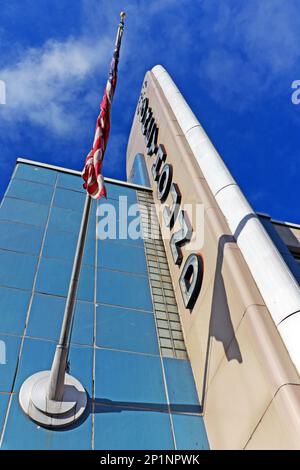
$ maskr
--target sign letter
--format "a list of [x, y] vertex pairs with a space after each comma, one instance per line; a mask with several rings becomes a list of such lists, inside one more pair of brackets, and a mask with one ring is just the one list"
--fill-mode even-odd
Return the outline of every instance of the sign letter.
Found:
[[186, 308], [192, 310], [194, 306], [200, 292], [203, 278], [203, 260], [201, 256], [197, 254], [191, 254], [187, 259], [183, 268], [179, 281], [182, 295], [184, 303]]
[[183, 257], [181, 247], [185, 244], [191, 240], [192, 234], [192, 228], [188, 218], [187, 214], [184, 210], [180, 210], [178, 217], [180, 223], [181, 229], [174, 233], [171, 238], [170, 242], [170, 246], [174, 262], [178, 265], [181, 265], [182, 259]]

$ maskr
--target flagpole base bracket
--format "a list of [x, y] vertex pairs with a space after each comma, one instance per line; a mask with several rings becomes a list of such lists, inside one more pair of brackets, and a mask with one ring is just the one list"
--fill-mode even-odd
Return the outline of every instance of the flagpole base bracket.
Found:
[[70, 426], [82, 416], [87, 406], [87, 394], [84, 388], [78, 380], [69, 374], [65, 374], [64, 393], [61, 401], [50, 400], [47, 395], [48, 388], [50, 377], [50, 371], [41, 371], [27, 378], [21, 387], [19, 394], [19, 403], [24, 412], [35, 422], [45, 427], [52, 428], [58, 428]]

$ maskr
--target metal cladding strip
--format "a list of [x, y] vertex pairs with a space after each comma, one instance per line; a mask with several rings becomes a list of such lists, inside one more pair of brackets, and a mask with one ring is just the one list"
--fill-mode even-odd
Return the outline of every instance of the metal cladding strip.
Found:
[[295, 366], [300, 370], [300, 344], [299, 340], [300, 318], [300, 289], [298, 284], [250, 205], [232, 176], [215, 148], [166, 70], [158, 64], [151, 71], [165, 95], [202, 172], [234, 236], [271, 315], [279, 330]]

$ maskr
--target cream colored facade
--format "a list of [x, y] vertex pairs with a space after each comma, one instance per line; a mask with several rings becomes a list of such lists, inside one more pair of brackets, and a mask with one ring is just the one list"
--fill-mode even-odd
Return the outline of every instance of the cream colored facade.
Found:
[[[204, 276], [200, 293], [192, 312], [185, 308], [179, 286], [180, 268], [174, 264], [168, 240], [164, 241], [187, 349], [192, 366], [211, 449], [300, 449], [300, 381], [298, 369], [298, 350], [280, 326], [295, 310], [299, 297], [297, 292], [298, 280], [287, 267], [280, 251], [275, 246], [272, 256], [273, 243], [262, 226], [258, 217], [251, 215], [256, 226], [251, 226], [255, 237], [259, 231], [264, 243], [272, 248], [268, 251], [271, 264], [276, 257], [277, 266], [272, 270], [279, 271], [278, 278], [274, 277], [274, 310], [270, 298], [271, 286], [263, 287], [263, 277], [256, 276], [257, 266], [252, 265], [242, 243], [247, 233], [239, 245], [231, 220], [226, 215], [218, 195], [218, 190], [214, 192], [210, 181], [186, 136], [185, 130], [175, 114], [173, 105], [159, 82], [158, 75], [166, 72], [161, 68], [155, 68], [146, 74], [142, 90], [143, 96], [148, 98], [158, 129], [158, 144], [163, 144], [167, 153], [167, 162], [173, 166], [173, 181], [177, 183], [182, 196], [181, 204], [202, 204], [204, 208], [204, 242], [192, 248], [202, 255], [204, 262]], [[130, 175], [135, 156], [139, 153], [144, 154], [153, 191], [154, 201], [161, 205], [157, 198], [157, 183], [152, 179], [151, 169], [156, 159], [156, 155], [148, 156], [139, 116], [136, 112], [133, 123], [127, 149], [127, 174]], [[270, 221], [286, 247], [300, 254], [300, 227]], [[285, 304], [284, 294], [292, 301], [280, 321], [276, 321], [274, 312], [280, 303]], [[191, 252], [186, 244], [183, 248], [183, 264]], [[260, 265], [260, 270], [266, 270], [269, 260], [264, 253], [264, 261]], [[284, 287], [282, 295], [275, 284], [281, 278]], [[170, 206], [172, 202], [170, 194], [164, 204]]]

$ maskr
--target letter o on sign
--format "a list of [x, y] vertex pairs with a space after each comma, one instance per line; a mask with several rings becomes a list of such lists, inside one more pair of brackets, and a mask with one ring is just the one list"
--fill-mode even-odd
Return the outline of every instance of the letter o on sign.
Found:
[[202, 284], [204, 267], [203, 264], [203, 258], [198, 254], [191, 254], [187, 259], [184, 265], [179, 281], [184, 304], [186, 308], [192, 310], [200, 292]]
[[172, 181], [173, 171], [172, 166], [168, 164], [165, 164], [160, 174], [157, 185], [157, 197], [161, 202], [165, 201], [169, 193]]

